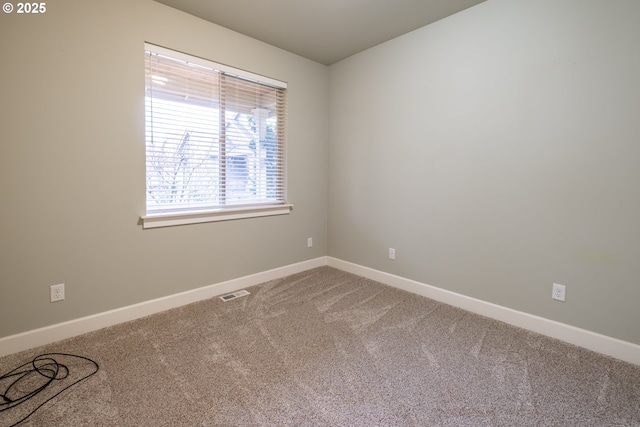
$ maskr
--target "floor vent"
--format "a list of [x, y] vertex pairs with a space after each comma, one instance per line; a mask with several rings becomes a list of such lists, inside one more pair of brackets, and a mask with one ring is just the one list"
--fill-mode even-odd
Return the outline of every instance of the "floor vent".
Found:
[[248, 291], [244, 290], [240, 290], [226, 295], [224, 295], [219, 298], [226, 302], [240, 297], [245, 296], [250, 294]]

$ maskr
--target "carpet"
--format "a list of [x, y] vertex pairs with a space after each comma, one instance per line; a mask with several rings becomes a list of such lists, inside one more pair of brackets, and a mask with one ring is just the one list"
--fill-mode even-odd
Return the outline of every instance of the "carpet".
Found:
[[[247, 288], [251, 295], [225, 302], [214, 298], [16, 354], [0, 358], [0, 374], [8, 372], [44, 353], [73, 354], [96, 362], [98, 371], [64, 390], [33, 412], [36, 403], [9, 406], [0, 399], [0, 426], [9, 426], [27, 416], [22, 426], [529, 426], [640, 426], [640, 367], [586, 350], [329, 267], [321, 267]], [[89, 374], [92, 365], [84, 359], [59, 356], [73, 379]], [[0, 394], [6, 390], [7, 379], [0, 381]]]

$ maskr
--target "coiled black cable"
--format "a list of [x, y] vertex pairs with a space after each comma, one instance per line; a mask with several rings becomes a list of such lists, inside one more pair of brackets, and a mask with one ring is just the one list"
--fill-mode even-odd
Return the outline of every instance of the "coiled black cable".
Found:
[[17, 411], [20, 406], [49, 388], [56, 382], [63, 382], [70, 378], [71, 372], [68, 361], [66, 365], [55, 358], [70, 358], [85, 362], [88, 372], [47, 398], [19, 420], [7, 426], [14, 427], [27, 419], [43, 406], [66, 390], [95, 374], [100, 369], [96, 362], [86, 357], [64, 353], [45, 353], [37, 356], [32, 360], [0, 376], [0, 414], [5, 413], [4, 416]]

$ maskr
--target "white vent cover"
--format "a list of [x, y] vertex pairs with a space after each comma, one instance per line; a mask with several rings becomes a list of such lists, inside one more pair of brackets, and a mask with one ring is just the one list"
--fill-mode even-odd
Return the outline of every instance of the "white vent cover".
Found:
[[250, 294], [248, 291], [244, 290], [240, 290], [226, 295], [221, 296], [220, 299], [226, 302], [240, 297], [245, 296]]

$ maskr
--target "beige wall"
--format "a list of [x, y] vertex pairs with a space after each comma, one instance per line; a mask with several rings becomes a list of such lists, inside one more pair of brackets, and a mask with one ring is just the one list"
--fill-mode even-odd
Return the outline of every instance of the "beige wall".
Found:
[[[38, 16], [0, 14], [0, 305], [0, 337], [104, 311], [325, 255], [327, 230], [328, 68], [151, 1], [54, 1], [48, 2], [46, 14]], [[288, 195], [295, 208], [291, 215], [148, 230], [143, 230], [137, 221], [144, 212], [145, 186], [144, 123], [144, 41], [179, 50], [282, 80], [289, 83]], [[66, 301], [49, 304], [49, 284], [66, 283]], [[307, 250], [305, 238], [313, 236], [315, 246]]]
[[[589, 0], [490, 0], [468, 10], [330, 66], [330, 118], [329, 255], [546, 318], [640, 344], [640, 28], [640, 2]], [[552, 282], [567, 285], [567, 301], [563, 304], [550, 299]], [[398, 259], [390, 261], [387, 257], [388, 247], [395, 247]]]

